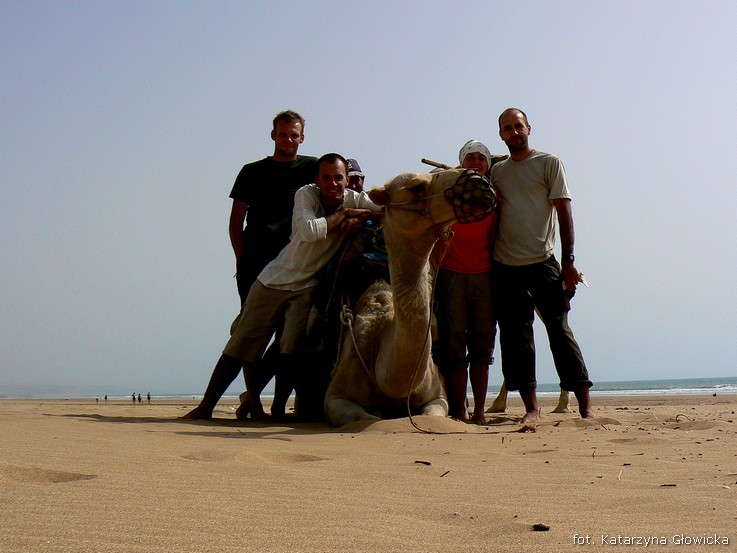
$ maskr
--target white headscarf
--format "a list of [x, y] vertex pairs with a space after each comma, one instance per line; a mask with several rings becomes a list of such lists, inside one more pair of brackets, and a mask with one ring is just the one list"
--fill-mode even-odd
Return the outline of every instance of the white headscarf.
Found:
[[482, 143], [476, 140], [469, 140], [461, 149], [459, 153], [459, 161], [462, 166], [464, 161], [464, 160], [467, 155], [471, 153], [480, 153], [486, 158], [488, 166], [491, 166], [491, 154], [488, 148]]

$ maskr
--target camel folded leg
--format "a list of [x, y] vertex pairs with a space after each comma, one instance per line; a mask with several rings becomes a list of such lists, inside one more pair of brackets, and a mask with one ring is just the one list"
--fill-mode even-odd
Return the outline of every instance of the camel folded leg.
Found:
[[447, 401], [444, 397], [440, 397], [433, 400], [421, 407], [420, 413], [423, 415], [427, 415], [445, 417], [448, 415], [449, 410], [449, 406]]
[[381, 420], [380, 418], [370, 414], [361, 406], [357, 403], [348, 399], [339, 397], [333, 397], [325, 402], [325, 413], [330, 424], [335, 427], [339, 427], [352, 422], [363, 420]]

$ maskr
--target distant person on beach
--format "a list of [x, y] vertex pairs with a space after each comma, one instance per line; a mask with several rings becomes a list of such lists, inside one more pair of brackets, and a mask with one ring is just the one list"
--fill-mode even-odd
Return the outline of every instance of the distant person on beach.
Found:
[[[466, 224], [455, 223], [451, 228], [453, 234], [438, 268], [435, 291], [438, 338], [433, 349], [435, 362], [444, 378], [449, 405], [449, 416], [464, 421], [470, 420], [467, 409], [467, 385], [470, 378], [474, 402], [472, 421], [481, 424], [485, 423], [485, 404], [488, 384], [489, 366], [493, 361], [493, 353], [496, 334], [496, 322], [492, 300], [491, 275], [491, 253], [496, 226], [496, 212], [482, 220]], [[473, 169], [486, 176], [492, 164], [492, 155], [484, 143], [470, 139], [459, 152], [461, 167]]]
[[136, 403], [136, 395], [134, 392], [132, 395], [132, 401], [135, 406]]
[[357, 192], [363, 192], [364, 186], [365, 176], [356, 160], [352, 158], [348, 158], [348, 188]]
[[[236, 278], [241, 308], [258, 275], [289, 241], [295, 193], [299, 188], [313, 181], [316, 170], [316, 157], [298, 155], [298, 150], [304, 139], [305, 119], [296, 111], [286, 110], [277, 114], [272, 121], [271, 139], [274, 143], [273, 155], [245, 165], [238, 174], [230, 194], [233, 201], [229, 221], [229, 236], [236, 260]], [[212, 374], [203, 399], [205, 404], [214, 406], [237, 376], [229, 371], [223, 372], [218, 364]], [[264, 386], [273, 378], [278, 369], [278, 338], [259, 363], [256, 372]], [[241, 397], [242, 404], [236, 413], [239, 419], [245, 418], [249, 411], [248, 393], [243, 393]], [[240, 314], [231, 327], [232, 332]]]
[[147, 403], [150, 404], [151, 402], [151, 395], [149, 391], [147, 394]]
[[[284, 328], [280, 338], [280, 367], [293, 377], [297, 394], [295, 413], [300, 416], [300, 401], [308, 399], [300, 396], [301, 381], [310, 375], [300, 374], [300, 354], [304, 339], [314, 289], [318, 282], [318, 274], [340, 247], [349, 231], [366, 221], [373, 212], [380, 212], [381, 208], [370, 201], [366, 193], [357, 193], [347, 188], [348, 161], [338, 154], [331, 153], [323, 155], [318, 162], [314, 183], [300, 188], [295, 197], [291, 240], [275, 259], [264, 268], [252, 286], [230, 339], [217, 363], [214, 373], [226, 375], [232, 381], [243, 366], [251, 417], [262, 420], [266, 416], [259, 396], [265, 384], [255, 376], [255, 368], [277, 326], [284, 320]], [[197, 407], [183, 417], [192, 419], [209, 419], [222, 392], [218, 396], [206, 395]], [[272, 407], [272, 416], [283, 417], [289, 395], [280, 394], [278, 383]]]
[[142, 402], [142, 398], [140, 392], [137, 397], [138, 403], [139, 404], [143, 403]]
[[[582, 418], [593, 417], [589, 391], [592, 385], [580, 349], [568, 324], [567, 317], [571, 300], [582, 277], [574, 265], [574, 230], [571, 206], [571, 196], [563, 164], [556, 156], [532, 149], [528, 143], [531, 127], [524, 111], [509, 107], [498, 118], [500, 136], [509, 149], [510, 158], [495, 164], [491, 171], [491, 181], [500, 193], [499, 229], [493, 252], [492, 275], [495, 308], [499, 324], [503, 374], [508, 390], [519, 390], [526, 411], [521, 423], [538, 421], [540, 413], [536, 395], [535, 350], [533, 330], [534, 314], [536, 308], [547, 332], [561, 388], [575, 392]], [[562, 267], [555, 258], [556, 226], [559, 226]]]

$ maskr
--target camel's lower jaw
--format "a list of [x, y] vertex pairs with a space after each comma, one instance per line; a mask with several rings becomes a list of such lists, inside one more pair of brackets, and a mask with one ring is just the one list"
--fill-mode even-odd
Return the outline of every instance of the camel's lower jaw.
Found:
[[463, 211], [461, 214], [457, 214], [456, 217], [457, 221], [462, 224], [466, 224], [480, 221], [491, 215], [493, 209], [490, 205], [489, 207], [479, 208], [475, 208], [467, 211]]
[[455, 199], [452, 203], [455, 219], [459, 223], [463, 224], [480, 221], [490, 215], [494, 208], [494, 199], [490, 196], [477, 201], [471, 202], [460, 199]]

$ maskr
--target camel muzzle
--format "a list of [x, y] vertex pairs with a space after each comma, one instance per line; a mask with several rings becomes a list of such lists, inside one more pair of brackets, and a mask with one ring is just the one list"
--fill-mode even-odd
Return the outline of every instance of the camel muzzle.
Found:
[[480, 221], [491, 214], [497, 204], [497, 196], [488, 179], [472, 169], [466, 169], [458, 178], [455, 183], [444, 191], [444, 195], [451, 203], [456, 218], [459, 223], [464, 224]]

